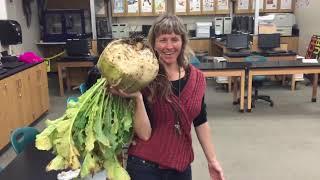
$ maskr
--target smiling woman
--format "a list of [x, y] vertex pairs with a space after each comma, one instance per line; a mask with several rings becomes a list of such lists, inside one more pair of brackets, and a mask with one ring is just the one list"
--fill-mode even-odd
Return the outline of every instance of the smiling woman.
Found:
[[151, 27], [148, 36], [148, 41], [155, 53], [159, 61], [159, 72], [154, 81], [141, 91], [142, 98], [136, 99], [136, 107], [134, 119], [135, 125], [135, 132], [134, 143], [129, 148], [128, 153], [127, 170], [132, 180], [159, 180], [163, 179], [172, 180], [192, 180], [190, 163], [193, 161], [194, 156], [192, 148], [190, 131], [193, 124], [199, 140], [207, 158], [209, 170], [212, 180], [224, 180], [221, 167], [216, 158], [213, 146], [210, 136], [210, 130], [207, 122], [206, 109], [204, 98], [206, 83], [204, 76], [201, 71], [189, 64], [189, 57], [191, 57], [192, 52], [188, 46], [188, 38], [186, 29], [181, 19], [176, 16], [167, 14], [163, 14], [162, 16], [158, 17]]

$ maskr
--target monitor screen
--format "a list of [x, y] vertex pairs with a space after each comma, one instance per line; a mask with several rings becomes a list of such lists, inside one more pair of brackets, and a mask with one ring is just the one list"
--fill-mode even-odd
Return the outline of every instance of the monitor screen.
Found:
[[228, 34], [226, 40], [226, 44], [227, 48], [232, 49], [247, 49], [248, 47], [249, 36], [246, 34]]
[[259, 34], [258, 37], [258, 47], [261, 49], [271, 49], [280, 47], [280, 35], [279, 33], [275, 33], [273, 34]]
[[148, 35], [149, 31], [151, 27], [151, 25], [142, 25], [142, 33], [146, 38]]
[[88, 39], [67, 39], [66, 44], [66, 52], [68, 56], [88, 56], [90, 52], [89, 50], [90, 48], [90, 44]]

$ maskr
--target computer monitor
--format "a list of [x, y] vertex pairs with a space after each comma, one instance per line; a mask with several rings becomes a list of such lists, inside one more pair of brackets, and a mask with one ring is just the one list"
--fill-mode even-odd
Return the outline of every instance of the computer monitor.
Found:
[[226, 39], [226, 47], [229, 49], [233, 50], [248, 49], [249, 37], [247, 34], [228, 34]]
[[88, 56], [90, 55], [90, 51], [89, 51], [91, 43], [90, 44], [88, 39], [67, 39], [66, 44], [66, 52], [68, 56]]
[[150, 29], [151, 27], [151, 25], [142, 25], [142, 35], [143, 33], [144, 37], [147, 37]]
[[280, 33], [275, 33], [273, 34], [259, 34], [258, 37], [258, 47], [263, 50], [272, 50], [272, 49], [280, 47]]

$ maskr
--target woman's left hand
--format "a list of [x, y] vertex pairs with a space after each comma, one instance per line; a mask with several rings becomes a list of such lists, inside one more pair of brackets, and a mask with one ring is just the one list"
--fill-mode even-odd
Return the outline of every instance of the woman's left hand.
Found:
[[213, 160], [213, 161], [208, 162], [208, 166], [209, 172], [211, 179], [212, 180], [225, 180], [224, 177], [223, 173], [222, 168], [217, 160]]

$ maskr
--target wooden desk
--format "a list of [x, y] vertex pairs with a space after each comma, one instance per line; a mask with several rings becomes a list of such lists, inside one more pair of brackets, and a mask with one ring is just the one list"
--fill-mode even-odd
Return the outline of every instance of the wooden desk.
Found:
[[[276, 56], [266, 57], [267, 59], [267, 61], [295, 61], [297, 59], [296, 56], [297, 55], [289, 55], [287, 56]], [[228, 62], [244, 62], [245, 58], [246, 57], [230, 57], [224, 56]]]
[[[239, 66], [233, 66], [231, 67], [226, 64], [229, 64], [225, 62], [221, 62], [219, 63], [216, 62], [212, 63], [202, 63], [198, 66], [196, 67], [198, 68], [203, 72], [205, 77], [214, 77], [221, 76], [236, 77], [240, 77], [240, 112], [244, 112], [244, 101], [245, 81], [245, 68], [243, 64], [239, 64]], [[238, 95], [238, 88], [237, 90], [238, 85], [235, 85], [235, 87], [233, 90], [233, 104], [236, 104]]]
[[313, 84], [312, 97], [311, 101], [316, 102], [317, 91], [318, 73], [320, 73], [320, 63], [313, 64], [309, 64], [303, 63], [300, 61], [282, 61], [274, 62], [276, 61], [272, 62], [256, 62], [252, 63], [248, 69], [248, 96], [247, 111], [251, 113], [251, 108], [252, 96], [251, 98], [252, 90], [252, 84], [253, 76], [258, 75], [282, 75], [303, 74], [314, 74]]
[[89, 67], [93, 67], [94, 65], [93, 61], [88, 61], [80, 60], [78, 61], [58, 61], [57, 63], [57, 67], [59, 82], [60, 92], [60, 96], [64, 96], [64, 87], [63, 80], [62, 69], [65, 68], [66, 70], [66, 74], [67, 86], [68, 90], [71, 90], [70, 75], [68, 71], [68, 68], [73, 67], [71, 68]]
[[[290, 55], [286, 56], [274, 56], [266, 57], [267, 59], [267, 61], [295, 61], [297, 60], [296, 55]], [[245, 57], [232, 57], [224, 56], [227, 60], [229, 62], [243, 62], [245, 61]], [[291, 90], [294, 91], [295, 89], [295, 85], [296, 81], [294, 79], [294, 73], [291, 77], [292, 81], [291, 82]], [[231, 89], [231, 80], [229, 80], [228, 86], [229, 92]], [[286, 84], [285, 83], [285, 76], [283, 76], [282, 79], [282, 85]]]
[[226, 41], [220, 41], [216, 39], [212, 39], [211, 42], [211, 51], [213, 56], [217, 56], [219, 57], [223, 56], [224, 53], [228, 52], [228, 49], [226, 47]]

